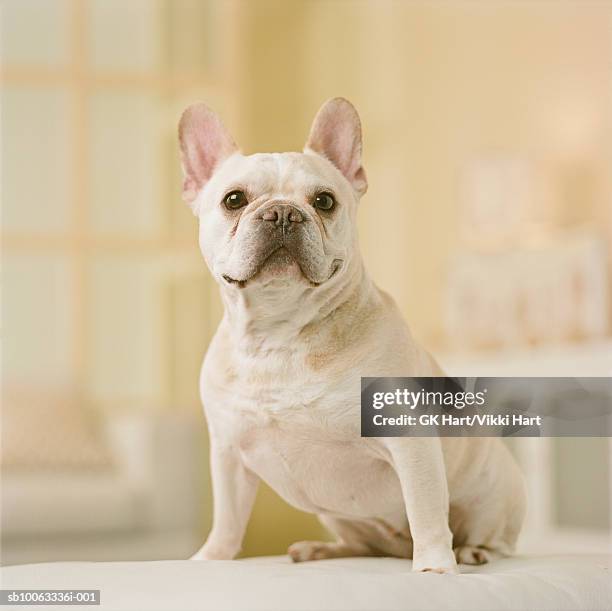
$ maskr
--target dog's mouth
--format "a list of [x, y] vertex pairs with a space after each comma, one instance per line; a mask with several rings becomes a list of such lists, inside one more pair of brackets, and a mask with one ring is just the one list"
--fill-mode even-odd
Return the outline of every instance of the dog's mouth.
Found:
[[329, 281], [342, 268], [343, 262], [341, 259], [334, 259], [331, 266], [329, 275], [322, 281], [316, 281], [310, 278], [298, 261], [287, 249], [282, 246], [268, 255], [262, 262], [260, 266], [249, 276], [243, 279], [235, 278], [227, 274], [222, 275], [223, 280], [229, 285], [235, 286], [239, 288], [244, 288], [250, 282], [258, 277], [264, 269], [277, 267], [278, 268], [270, 273], [280, 276], [292, 263], [296, 265], [300, 273], [309, 283], [313, 287], [318, 287]]

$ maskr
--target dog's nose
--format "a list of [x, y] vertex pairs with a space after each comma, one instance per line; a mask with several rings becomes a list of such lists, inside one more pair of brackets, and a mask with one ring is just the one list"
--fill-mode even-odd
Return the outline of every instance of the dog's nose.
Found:
[[262, 215], [262, 220], [272, 222], [278, 225], [286, 226], [292, 223], [299, 223], [304, 221], [304, 218], [301, 212], [295, 207], [289, 204], [278, 204], [270, 207], [265, 210]]

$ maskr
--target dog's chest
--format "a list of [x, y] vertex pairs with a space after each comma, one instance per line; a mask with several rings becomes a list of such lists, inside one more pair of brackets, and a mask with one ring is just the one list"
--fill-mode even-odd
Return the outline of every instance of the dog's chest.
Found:
[[226, 380], [227, 384], [216, 389], [207, 406], [208, 417], [219, 422], [222, 433], [233, 437], [245, 464], [289, 503], [302, 510], [317, 513], [331, 513], [352, 516], [384, 516], [398, 503], [390, 501], [401, 498], [398, 480], [392, 468], [374, 455], [360, 435], [359, 380], [355, 384], [345, 379], [337, 379], [334, 384], [305, 371], [293, 372], [286, 366], [274, 372], [244, 374]]
[[289, 503], [304, 511], [356, 517], [383, 517], [395, 503], [390, 503], [390, 495], [400, 498], [399, 487], [395, 473], [388, 464], [376, 458], [368, 449], [358, 430], [351, 430], [339, 422], [337, 430], [333, 422], [319, 421], [297, 411], [292, 416], [271, 414], [252, 419], [250, 425], [245, 426], [239, 438], [240, 453], [245, 464]]

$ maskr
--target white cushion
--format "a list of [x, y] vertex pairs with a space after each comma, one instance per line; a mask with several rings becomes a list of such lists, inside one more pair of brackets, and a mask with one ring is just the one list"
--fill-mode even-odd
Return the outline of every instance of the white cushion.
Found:
[[101, 589], [101, 610], [251, 611], [342, 610], [420, 610], [513, 610], [588, 611], [612, 609], [612, 583], [609, 556], [568, 556], [515, 557], [476, 567], [461, 566], [462, 575], [411, 574], [409, 561], [397, 559], [354, 558], [292, 564], [287, 557], [273, 557], [236, 561], [189, 562], [183, 561], [88, 563], [79, 562], [35, 564], [4, 568], [2, 572], [3, 588]]

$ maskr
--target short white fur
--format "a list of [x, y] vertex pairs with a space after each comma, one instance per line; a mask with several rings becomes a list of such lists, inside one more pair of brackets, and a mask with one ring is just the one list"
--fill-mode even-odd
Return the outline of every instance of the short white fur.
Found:
[[[349, 102], [339, 97], [326, 103], [316, 117], [304, 153], [241, 155], [216, 115], [202, 104], [188, 108], [181, 121], [180, 137], [185, 177], [184, 197], [199, 218], [201, 251], [219, 287], [226, 312], [204, 359], [201, 376], [201, 394], [209, 427], [214, 516], [211, 533], [193, 559], [232, 559], [239, 553], [260, 480], [265, 481], [293, 507], [316, 514], [337, 539], [333, 542], [297, 542], [288, 552], [295, 561], [358, 555], [388, 555], [413, 558], [412, 570], [455, 573], [458, 561], [477, 564], [513, 551], [525, 512], [524, 481], [512, 457], [498, 438], [360, 438], [360, 376], [427, 376], [443, 374], [429, 354], [414, 341], [393, 299], [375, 286], [365, 270], [358, 245], [356, 222], [358, 202], [368, 185], [361, 161], [361, 129], [356, 111]], [[282, 210], [291, 205], [304, 221], [281, 226], [263, 220], [266, 212]], [[238, 189], [245, 192], [250, 203], [240, 211], [230, 211], [222, 204], [226, 193]], [[337, 203], [330, 214], [313, 207], [313, 195], [320, 190], [332, 192]]]

